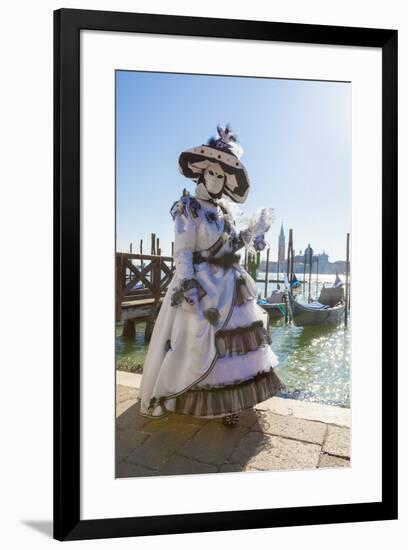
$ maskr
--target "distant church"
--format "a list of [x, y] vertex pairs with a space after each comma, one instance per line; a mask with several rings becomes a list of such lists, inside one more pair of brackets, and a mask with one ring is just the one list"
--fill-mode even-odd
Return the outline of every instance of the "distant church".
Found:
[[[305, 253], [306, 255], [306, 266], [309, 266], [310, 254], [311, 249], [312, 251], [312, 269], [314, 269], [318, 260], [319, 273], [333, 273], [337, 268], [340, 273], [343, 269], [342, 261], [331, 263], [328, 255], [323, 249], [323, 253], [319, 254], [313, 254], [310, 243], [309, 243], [303, 254], [301, 249], [298, 255], [294, 255], [294, 271], [299, 273], [304, 271]], [[286, 268], [286, 240], [282, 222], [278, 242], [278, 256], [279, 270], [283, 272]]]

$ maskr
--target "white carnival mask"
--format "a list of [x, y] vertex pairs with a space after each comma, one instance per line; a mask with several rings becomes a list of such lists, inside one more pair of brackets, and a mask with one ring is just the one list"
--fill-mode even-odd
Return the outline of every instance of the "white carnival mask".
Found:
[[225, 180], [225, 174], [223, 170], [219, 164], [210, 162], [204, 171], [203, 175], [206, 189], [211, 193], [215, 195], [219, 194], [222, 190], [224, 186]]

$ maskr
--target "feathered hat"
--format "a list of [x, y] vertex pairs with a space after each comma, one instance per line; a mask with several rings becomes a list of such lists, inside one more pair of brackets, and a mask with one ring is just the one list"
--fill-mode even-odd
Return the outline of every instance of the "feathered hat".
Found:
[[197, 182], [210, 163], [218, 163], [222, 168], [226, 176], [225, 184], [223, 192], [227, 195], [234, 201], [238, 203], [242, 203], [246, 200], [249, 190], [250, 184], [248, 175], [244, 166], [240, 161], [243, 150], [228, 124], [225, 128], [218, 125], [217, 130], [219, 137], [217, 138], [211, 137], [206, 144], [197, 146], [182, 152], [179, 158], [179, 170], [185, 176]]

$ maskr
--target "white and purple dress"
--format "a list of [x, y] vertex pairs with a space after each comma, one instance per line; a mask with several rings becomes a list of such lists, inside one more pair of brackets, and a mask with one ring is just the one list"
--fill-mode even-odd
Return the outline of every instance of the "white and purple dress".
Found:
[[[222, 200], [212, 202], [188, 195], [175, 202], [171, 210], [175, 225], [175, 272], [165, 296], [155, 324], [144, 366], [140, 391], [141, 415], [157, 418], [173, 413], [210, 418], [225, 416], [251, 407], [273, 396], [283, 387], [274, 369], [278, 364], [277, 356], [272, 350], [267, 328], [267, 315], [257, 303], [257, 288], [252, 278], [239, 263], [238, 250], [244, 246], [242, 235], [236, 229], [232, 209], [228, 207], [230, 201]], [[198, 301], [192, 303], [185, 297], [192, 288], [197, 288]]]

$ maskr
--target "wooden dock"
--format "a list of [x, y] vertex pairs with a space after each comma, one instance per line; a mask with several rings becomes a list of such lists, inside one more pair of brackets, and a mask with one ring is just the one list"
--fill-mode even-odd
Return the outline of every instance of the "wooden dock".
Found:
[[146, 322], [146, 330], [145, 337], [149, 341], [154, 322], [167, 289], [174, 273], [174, 259], [170, 256], [163, 256], [156, 254], [139, 254], [116, 252], [116, 322], [124, 322], [123, 337], [134, 338], [135, 330], [135, 322], [142, 321]]

